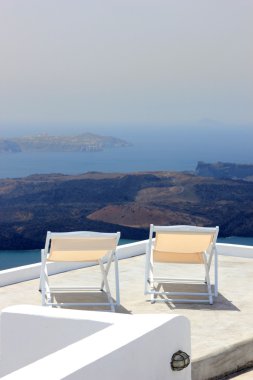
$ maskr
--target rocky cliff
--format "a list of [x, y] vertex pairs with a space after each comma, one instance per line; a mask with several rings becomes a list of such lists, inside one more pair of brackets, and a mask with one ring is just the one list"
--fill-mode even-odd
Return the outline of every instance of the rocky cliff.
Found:
[[246, 180], [253, 181], [253, 164], [246, 164], [226, 163], [220, 162], [209, 164], [211, 163], [198, 162], [196, 170], [196, 173], [201, 176], [220, 178], [242, 179]]

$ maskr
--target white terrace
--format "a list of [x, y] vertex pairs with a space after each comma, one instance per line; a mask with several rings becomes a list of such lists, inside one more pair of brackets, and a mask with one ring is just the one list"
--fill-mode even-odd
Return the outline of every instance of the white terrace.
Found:
[[[188, 380], [222, 379], [224, 375], [253, 364], [253, 306], [252, 302], [253, 288], [253, 247], [224, 244], [217, 244], [219, 259], [219, 294], [213, 305], [197, 304], [150, 303], [144, 293], [145, 250], [146, 241], [118, 247], [121, 303], [116, 313], [60, 309], [41, 307], [41, 295], [38, 290], [39, 284], [40, 264], [36, 264], [0, 272], [0, 307], [3, 311], [1, 317], [1, 348], [0, 375], [7, 379], [83, 379], [96, 380], [103, 379]], [[73, 265], [50, 263], [51, 282], [58, 283], [69, 280], [79, 283], [85, 277], [89, 282], [98, 279], [98, 270], [96, 266], [80, 268], [80, 264]], [[191, 365], [181, 371], [172, 371], [170, 364], [172, 354], [181, 349], [191, 355]], [[170, 270], [175, 272], [176, 268], [172, 266]], [[63, 295], [66, 299], [70, 295]]]

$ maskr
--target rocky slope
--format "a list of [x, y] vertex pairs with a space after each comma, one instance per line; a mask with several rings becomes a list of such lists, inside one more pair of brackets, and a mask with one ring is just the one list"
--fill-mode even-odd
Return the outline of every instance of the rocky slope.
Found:
[[0, 249], [27, 249], [42, 248], [47, 230], [56, 231], [90, 230], [101, 231], [114, 231], [121, 230], [123, 238], [141, 239], [148, 238], [149, 223], [165, 225], [170, 224], [193, 224], [209, 226], [219, 225], [221, 236], [237, 235], [242, 236], [253, 236], [253, 183], [243, 181], [212, 179], [185, 173], [159, 172], [154, 173], [122, 174], [89, 173], [77, 176], [55, 175], [35, 175], [24, 178], [0, 180]]

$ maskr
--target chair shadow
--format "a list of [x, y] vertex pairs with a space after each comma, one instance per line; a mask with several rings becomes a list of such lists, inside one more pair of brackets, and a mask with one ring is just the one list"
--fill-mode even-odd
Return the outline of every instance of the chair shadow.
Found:
[[[80, 292], [52, 293], [53, 298], [53, 302], [62, 303], [104, 303], [109, 301], [105, 292], [101, 291], [102, 292]], [[61, 305], [57, 307], [69, 309], [79, 310], [96, 311], [111, 312], [111, 307], [106, 305], [101, 305], [87, 306], [89, 305], [75, 306]], [[131, 312], [125, 308], [121, 304], [114, 307], [116, 312], [116, 313], [120, 313], [131, 314]], [[116, 302], [116, 301], [113, 297], [113, 301]]]
[[[172, 310], [178, 309], [205, 310], [215, 311], [213, 310], [222, 311], [241, 311], [234, 304], [220, 293], [218, 293], [218, 297], [213, 297], [213, 304], [211, 305], [208, 303], [198, 303], [198, 299], [200, 300], [207, 299], [207, 296], [204, 297], [200, 296], [172, 296], [164, 294], [155, 296], [155, 299], [161, 299], [165, 300], [165, 304]], [[159, 292], [163, 287], [162, 291], [169, 292], [206, 292], [206, 285], [202, 284], [164, 284], [159, 283], [154, 289]], [[173, 298], [181, 298], [188, 299], [192, 298], [196, 299], [196, 303], [178, 302], [173, 303]], [[166, 299], [172, 299], [171, 301], [166, 301]], [[213, 286], [211, 291], [215, 292], [214, 291]]]

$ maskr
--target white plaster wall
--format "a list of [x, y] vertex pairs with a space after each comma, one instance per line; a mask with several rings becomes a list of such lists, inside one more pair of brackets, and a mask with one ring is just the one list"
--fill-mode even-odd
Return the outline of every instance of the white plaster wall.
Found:
[[[184, 316], [150, 315], [123, 315], [111, 313], [83, 312], [85, 324], [89, 318], [87, 314], [91, 313], [91, 319], [94, 321], [107, 323], [109, 326], [92, 334], [49, 355], [27, 366], [9, 374], [2, 378], [7, 380], [26, 379], [36, 378], [36, 380], [45, 379], [50, 380], [65, 379], [112, 380], [131, 380], [191, 380], [191, 366], [180, 372], [171, 371], [170, 362], [172, 354], [180, 349], [190, 354], [190, 327], [189, 322]], [[37, 350], [41, 342], [34, 339], [28, 333], [26, 346], [32, 342], [33, 350]], [[14, 350], [11, 360], [15, 361], [20, 352]], [[50, 313], [50, 309], [37, 307], [36, 316], [39, 317], [38, 308], [45, 310]], [[49, 323], [47, 335], [51, 335], [51, 327]], [[30, 323], [26, 328], [30, 329], [33, 322], [30, 318]], [[93, 325], [88, 328], [91, 333]], [[20, 318], [17, 312], [15, 319]], [[20, 334], [17, 328], [17, 339]], [[26, 334], [21, 333], [23, 340]], [[32, 316], [32, 308], [28, 314]], [[6, 316], [6, 324], [10, 315]], [[60, 308], [59, 315], [64, 311]], [[68, 309], [69, 314], [74, 312]], [[65, 319], [66, 323], [66, 327], [69, 322]], [[42, 315], [42, 320], [46, 317]], [[21, 329], [22, 324], [18, 324]], [[6, 342], [8, 341], [5, 335]]]
[[247, 258], [253, 258], [253, 246], [247, 246], [231, 244], [217, 243], [217, 246], [218, 254], [221, 255], [229, 256]]
[[[18, 369], [69, 345], [109, 326], [115, 321], [115, 314], [104, 313], [96, 313], [81, 311], [47, 308], [43, 308], [38, 306], [20, 305], [7, 308], [1, 312], [0, 319], [0, 376], [1, 376]], [[102, 317], [102, 314], [106, 315]]]
[[[189, 325], [185, 324], [184, 317], [176, 317], [179, 319], [171, 320], [140, 337], [132, 341], [118, 349], [81, 368], [77, 371], [65, 377], [65, 379], [78, 380], [84, 379], [95, 380], [109, 380], [114, 379], [127, 380], [131, 379], [136, 380], [191, 380], [191, 366], [179, 372], [172, 371], [170, 363], [172, 355], [180, 349], [190, 354], [190, 336]], [[139, 323], [144, 323], [140, 319]]]

